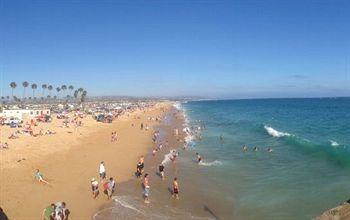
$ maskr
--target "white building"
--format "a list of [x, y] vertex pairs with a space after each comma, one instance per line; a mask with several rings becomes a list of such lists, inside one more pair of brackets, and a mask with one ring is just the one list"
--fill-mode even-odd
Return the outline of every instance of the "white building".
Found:
[[0, 112], [0, 117], [9, 118], [14, 117], [12, 118], [17, 118], [21, 120], [24, 118], [34, 118], [38, 116], [45, 115], [50, 115], [50, 109], [17, 109], [5, 110], [5, 108], [1, 114]]

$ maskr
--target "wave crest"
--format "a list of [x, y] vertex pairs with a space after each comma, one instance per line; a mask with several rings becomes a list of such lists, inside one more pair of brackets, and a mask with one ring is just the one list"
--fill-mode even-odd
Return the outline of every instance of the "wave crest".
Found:
[[285, 132], [281, 132], [269, 126], [266, 126], [265, 124], [264, 128], [267, 132], [270, 135], [274, 137], [278, 137], [291, 136], [291, 134]]
[[202, 162], [202, 161], [198, 164], [204, 166], [209, 166], [222, 165], [222, 162], [218, 160], [214, 160], [216, 161], [208, 162]]
[[329, 140], [331, 144], [331, 146], [335, 147], [339, 146], [339, 142], [338, 144], [337, 142], [333, 140]]

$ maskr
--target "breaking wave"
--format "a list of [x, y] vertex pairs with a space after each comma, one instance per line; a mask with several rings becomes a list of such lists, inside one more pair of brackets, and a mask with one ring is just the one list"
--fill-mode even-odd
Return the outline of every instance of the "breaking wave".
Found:
[[285, 132], [281, 132], [269, 126], [266, 126], [265, 124], [264, 128], [267, 132], [270, 135], [274, 137], [278, 137], [291, 136], [291, 134]]
[[213, 166], [222, 165], [222, 162], [218, 160], [214, 160], [216, 161], [209, 162], [205, 162], [201, 161], [199, 164], [199, 165], [206, 166]]
[[339, 146], [339, 142], [338, 144], [337, 142], [333, 140], [329, 140], [331, 144], [331, 146], [335, 147]]

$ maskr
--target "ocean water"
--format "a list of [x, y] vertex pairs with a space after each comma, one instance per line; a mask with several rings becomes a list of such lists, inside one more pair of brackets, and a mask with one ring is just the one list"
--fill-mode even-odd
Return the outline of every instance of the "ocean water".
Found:
[[[208, 202], [211, 215], [220, 219], [264, 220], [303, 219], [313, 219], [325, 211], [350, 198], [350, 98], [320, 98], [318, 99], [271, 99], [216, 101], [199, 101], [184, 103], [176, 107], [183, 109], [186, 115], [187, 127], [194, 129], [199, 126], [205, 127], [201, 132], [201, 141], [192, 137], [188, 137], [189, 145], [188, 153], [181, 154], [182, 171], [184, 181], [189, 182], [189, 178], [196, 172], [199, 184], [193, 189]], [[198, 165], [194, 163], [194, 152], [199, 152], [204, 162]], [[243, 152], [241, 147], [246, 144], [249, 148], [248, 152]], [[259, 147], [257, 152], [252, 151], [254, 146]], [[273, 152], [266, 151], [269, 146]]]

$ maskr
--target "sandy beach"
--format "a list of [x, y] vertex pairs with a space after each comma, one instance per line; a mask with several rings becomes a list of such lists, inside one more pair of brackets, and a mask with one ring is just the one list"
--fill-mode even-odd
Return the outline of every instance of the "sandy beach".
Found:
[[[0, 151], [1, 161], [0, 190], [0, 205], [10, 219], [41, 219], [42, 210], [51, 203], [65, 201], [71, 212], [70, 219], [90, 219], [97, 210], [107, 202], [107, 197], [101, 193], [96, 199], [92, 199], [90, 183], [91, 178], [98, 178], [98, 166], [101, 161], [105, 161], [107, 177], [113, 176], [116, 181], [118, 191], [118, 183], [131, 179], [139, 156], [148, 152], [153, 146], [152, 137], [154, 129], [159, 123], [155, 121], [148, 121], [147, 117], [162, 117], [171, 106], [168, 102], [157, 105], [153, 108], [132, 113], [129, 117], [125, 115], [109, 124], [98, 123], [89, 116], [83, 119], [83, 126], [78, 128], [62, 128], [60, 120], [54, 119], [52, 123], [40, 123], [34, 131], [51, 129], [57, 134], [34, 137], [21, 135], [19, 139], [9, 140], [8, 137], [11, 133], [10, 128], [1, 126], [1, 141], [9, 143], [9, 149]], [[35, 168], [40, 170], [51, 184], [47, 185], [38, 182], [34, 177]], [[114, 130], [118, 133], [118, 142], [111, 142], [111, 134]], [[140, 129], [141, 122], [148, 125], [150, 129], [146, 131]]]

